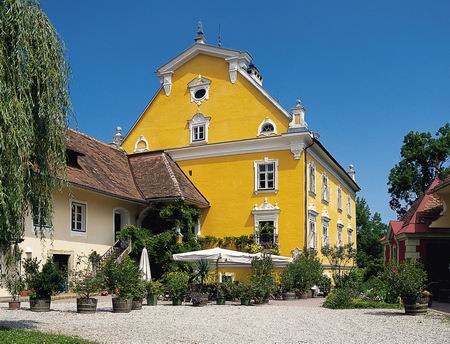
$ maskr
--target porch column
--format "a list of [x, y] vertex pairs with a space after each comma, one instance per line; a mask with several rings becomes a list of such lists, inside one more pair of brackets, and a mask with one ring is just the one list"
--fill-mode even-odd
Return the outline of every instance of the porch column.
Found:
[[420, 252], [417, 252], [417, 246], [421, 245], [420, 244], [420, 239], [406, 239], [405, 242], [406, 249], [405, 252], [405, 259], [411, 259], [413, 260], [420, 259]]

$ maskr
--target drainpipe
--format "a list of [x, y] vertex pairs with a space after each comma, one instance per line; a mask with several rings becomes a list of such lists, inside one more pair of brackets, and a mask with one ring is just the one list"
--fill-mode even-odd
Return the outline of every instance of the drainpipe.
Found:
[[305, 216], [304, 221], [304, 250], [305, 252], [308, 246], [307, 242], [308, 236], [307, 237], [308, 231], [308, 190], [307, 169], [307, 150], [315, 144], [314, 133], [313, 136], [313, 140], [311, 144], [306, 147], [305, 146], [304, 153], [304, 196], [304, 207], [305, 211], [304, 216]]

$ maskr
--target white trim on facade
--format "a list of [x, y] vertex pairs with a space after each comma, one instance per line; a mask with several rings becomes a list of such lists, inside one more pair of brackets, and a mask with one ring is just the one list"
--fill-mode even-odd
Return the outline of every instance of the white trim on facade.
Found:
[[278, 225], [280, 209], [276, 203], [274, 205], [268, 202], [267, 198], [265, 198], [263, 203], [259, 205], [255, 204], [252, 210], [252, 212], [254, 219], [254, 230], [255, 238], [258, 242], [259, 235], [258, 237], [259, 226], [259, 222], [274, 222], [274, 242], [278, 235]]
[[282, 135], [278, 136], [263, 137], [245, 140], [217, 143], [205, 145], [184, 147], [165, 150], [171, 156], [174, 161], [181, 161], [199, 159], [224, 156], [244, 154], [260, 152], [267, 152], [281, 150], [291, 149], [291, 142], [296, 142], [300, 145], [304, 145], [308, 142], [312, 141], [311, 132], [304, 132], [293, 135], [286, 136]]
[[[207, 143], [208, 142], [209, 132], [209, 126], [211, 118], [212, 117], [207, 117], [205, 116], [201, 113], [196, 113], [192, 118], [192, 119], [188, 121], [190, 137], [190, 143], [194, 145], [197, 144]], [[200, 128], [203, 128], [203, 139], [196, 139], [195, 136], [195, 129], [200, 130]]]

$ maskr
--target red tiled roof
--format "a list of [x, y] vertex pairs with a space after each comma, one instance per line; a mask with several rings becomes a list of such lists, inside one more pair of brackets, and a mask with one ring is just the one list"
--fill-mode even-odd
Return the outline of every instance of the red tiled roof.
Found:
[[78, 167], [68, 166], [66, 179], [72, 185], [128, 200], [144, 203], [151, 201], [160, 201], [181, 199], [189, 203], [204, 207], [210, 206], [208, 202], [177, 165], [165, 152], [145, 153], [129, 155], [119, 148], [102, 142], [69, 128], [66, 141], [67, 149], [77, 153]]
[[415, 201], [400, 221], [391, 221], [390, 224], [395, 236], [404, 233], [418, 233], [429, 232], [433, 229], [428, 228], [432, 221], [437, 219], [442, 211], [443, 206], [438, 197], [431, 192], [442, 182], [438, 179], [435, 179], [424, 194]]

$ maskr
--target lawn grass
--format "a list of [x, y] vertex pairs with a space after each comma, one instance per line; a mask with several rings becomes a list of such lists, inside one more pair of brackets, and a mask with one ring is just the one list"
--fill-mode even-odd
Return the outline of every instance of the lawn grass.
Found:
[[62, 344], [93, 344], [94, 342], [89, 341], [82, 339], [78, 337], [72, 337], [60, 335], [49, 334], [40, 332], [21, 329], [15, 329], [0, 327], [0, 343], [4, 344], [8, 344], [12, 343], [17, 344], [51, 344], [55, 343]]

